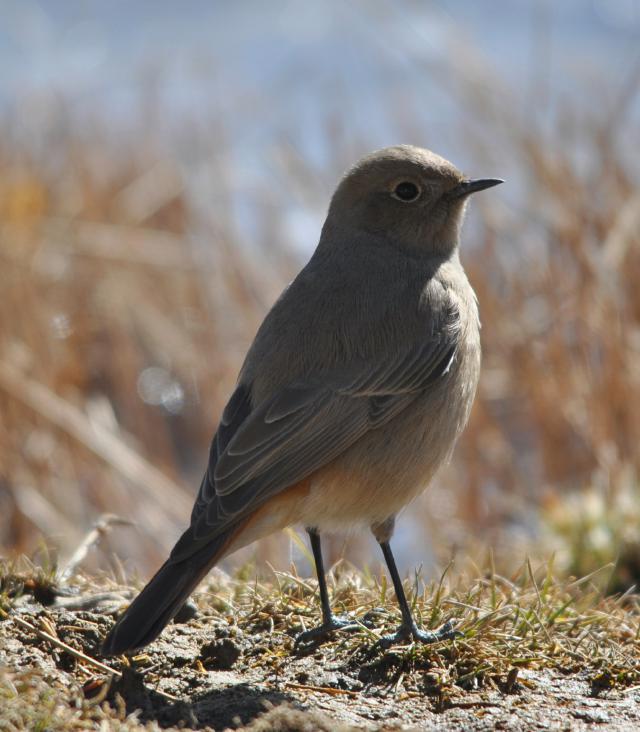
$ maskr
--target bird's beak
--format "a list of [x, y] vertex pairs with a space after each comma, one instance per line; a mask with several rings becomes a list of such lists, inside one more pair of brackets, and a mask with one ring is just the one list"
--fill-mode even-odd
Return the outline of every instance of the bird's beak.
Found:
[[462, 181], [449, 192], [449, 197], [454, 199], [464, 197], [473, 193], [487, 189], [505, 182], [503, 179], [497, 179], [489, 178], [487, 179], [470, 179]]

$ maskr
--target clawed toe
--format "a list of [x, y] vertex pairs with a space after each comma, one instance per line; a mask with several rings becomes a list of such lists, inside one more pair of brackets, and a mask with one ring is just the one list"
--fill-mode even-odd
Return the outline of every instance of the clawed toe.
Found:
[[300, 633], [295, 639], [294, 648], [297, 649], [317, 645], [325, 640], [334, 632], [339, 630], [350, 632], [360, 629], [360, 626], [347, 618], [341, 618], [333, 616], [329, 621], [324, 622], [319, 626]]
[[[439, 628], [432, 631], [419, 629], [414, 621], [388, 540], [383, 538], [390, 534], [394, 520], [384, 521], [386, 530], [381, 537], [376, 534], [384, 555], [391, 577], [402, 615], [403, 621], [397, 632], [381, 638], [376, 645], [387, 648], [393, 645], [412, 640], [426, 644], [430, 644], [462, 637], [461, 633], [455, 630], [451, 622], [447, 622]], [[384, 611], [378, 607], [368, 612], [361, 625], [347, 618], [340, 618], [333, 615], [329, 599], [324, 571], [320, 539], [317, 528], [307, 528], [316, 566], [320, 599], [324, 621], [320, 626], [303, 632], [296, 637], [293, 650], [312, 649], [337, 630], [352, 631], [376, 625], [375, 616]]]
[[396, 633], [388, 635], [382, 637], [378, 643], [383, 648], [388, 648], [393, 645], [402, 643], [408, 640], [414, 640], [426, 644], [430, 644], [462, 637], [462, 633], [456, 630], [449, 620], [439, 628], [433, 631], [419, 629], [414, 622], [410, 625], [402, 624]]

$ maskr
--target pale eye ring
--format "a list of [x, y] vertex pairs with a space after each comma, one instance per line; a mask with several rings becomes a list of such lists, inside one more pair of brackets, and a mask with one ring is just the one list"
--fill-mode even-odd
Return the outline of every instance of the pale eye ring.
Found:
[[421, 194], [421, 188], [415, 183], [407, 179], [396, 184], [391, 194], [396, 199], [406, 203], [411, 203], [418, 199]]

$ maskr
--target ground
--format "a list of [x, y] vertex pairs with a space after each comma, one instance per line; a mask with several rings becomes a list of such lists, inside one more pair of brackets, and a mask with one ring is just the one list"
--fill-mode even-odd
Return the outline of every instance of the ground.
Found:
[[405, 645], [382, 650], [376, 640], [398, 622], [394, 599], [385, 584], [351, 571], [337, 572], [332, 593], [335, 606], [360, 622], [360, 631], [336, 636], [323, 644], [301, 650], [294, 649], [294, 635], [318, 621], [316, 584], [292, 574], [276, 574], [272, 583], [215, 575], [196, 596], [196, 603], [154, 643], [136, 657], [100, 658], [99, 643], [134, 591], [103, 578], [74, 577], [63, 588], [41, 573], [26, 573], [6, 564], [0, 574], [0, 700], [0, 730], [134, 730], [158, 728], [276, 730], [398, 730], [585, 729], [628, 730], [640, 727], [640, 676], [637, 597], [631, 593], [615, 598], [603, 597], [589, 579], [556, 581], [545, 564], [534, 570], [529, 563], [510, 579], [492, 574], [459, 578], [453, 586], [439, 582], [414, 595], [414, 610], [425, 626], [436, 626], [446, 617], [456, 622], [462, 634], [458, 639], [429, 646]]

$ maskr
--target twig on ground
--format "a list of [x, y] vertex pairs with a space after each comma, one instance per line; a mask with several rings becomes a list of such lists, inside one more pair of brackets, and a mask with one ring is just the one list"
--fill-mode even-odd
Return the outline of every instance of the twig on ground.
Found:
[[63, 583], [68, 580], [78, 566], [85, 558], [91, 548], [99, 543], [106, 534], [108, 534], [113, 526], [132, 526], [135, 524], [130, 521], [113, 514], [102, 514], [98, 519], [77, 548], [59, 575], [59, 581]]

